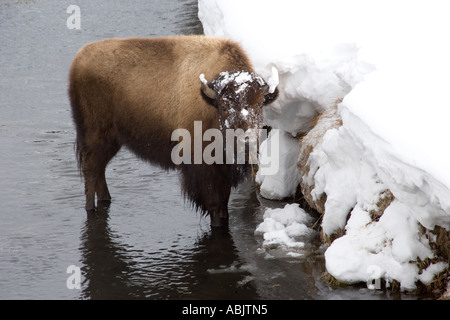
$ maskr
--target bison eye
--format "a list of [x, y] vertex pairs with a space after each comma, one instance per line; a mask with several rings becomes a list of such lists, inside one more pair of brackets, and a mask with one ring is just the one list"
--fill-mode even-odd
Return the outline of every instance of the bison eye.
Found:
[[226, 107], [222, 107], [222, 112], [227, 112], [228, 110]]

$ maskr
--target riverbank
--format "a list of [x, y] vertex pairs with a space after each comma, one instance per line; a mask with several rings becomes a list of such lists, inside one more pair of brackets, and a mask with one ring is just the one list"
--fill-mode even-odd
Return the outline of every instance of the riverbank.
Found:
[[[448, 282], [449, 265], [450, 195], [450, 176], [446, 164], [450, 159], [446, 138], [450, 133], [445, 123], [448, 112], [443, 84], [450, 69], [447, 57], [449, 49], [442, 40], [449, 23], [443, 14], [448, 4], [437, 1], [432, 3], [399, 1], [395, 6], [383, 0], [370, 6], [354, 1], [335, 2], [331, 1], [308, 2], [264, 1], [242, 3], [218, 0], [214, 1], [199, 1], [199, 15], [206, 35], [229, 37], [241, 43], [249, 54], [258, 72], [267, 78], [273, 65], [278, 69], [280, 80], [280, 98], [265, 111], [265, 123], [281, 131], [282, 145], [288, 146], [280, 160], [281, 171], [275, 176], [258, 177], [262, 195], [276, 200], [295, 195], [299, 183], [304, 200], [322, 215], [320, 228], [323, 241], [328, 245], [325, 254], [327, 273], [338, 282], [350, 284], [364, 282], [401, 291], [413, 292], [421, 290], [443, 292]], [[383, 21], [382, 27], [378, 22], [381, 17]]]

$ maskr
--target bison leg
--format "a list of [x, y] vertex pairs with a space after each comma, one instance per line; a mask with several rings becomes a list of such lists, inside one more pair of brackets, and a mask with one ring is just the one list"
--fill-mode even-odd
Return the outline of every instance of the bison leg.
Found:
[[85, 192], [86, 200], [85, 209], [88, 211], [95, 210], [95, 195], [97, 195], [97, 200], [101, 202], [111, 202], [111, 197], [108, 188], [105, 176], [105, 170], [108, 163], [120, 149], [120, 145], [114, 141], [110, 140], [110, 143], [100, 142], [84, 145], [81, 151], [82, 166], [82, 170], [85, 182]]
[[99, 201], [106, 202], [110, 202], [111, 200], [111, 195], [110, 195], [106, 181], [105, 174], [105, 170], [103, 170], [97, 178], [96, 184], [96, 188], [97, 200]]
[[95, 210], [95, 201], [96, 183], [97, 179], [96, 170], [92, 168], [93, 166], [93, 161], [87, 152], [82, 152], [81, 156], [82, 162], [82, 171], [84, 179], [85, 189], [85, 195], [86, 199], [85, 206], [86, 211], [90, 211]]
[[228, 211], [228, 204], [229, 198], [231, 191], [231, 187], [227, 185], [216, 185], [217, 191], [214, 191], [217, 193], [216, 197], [207, 197], [205, 202], [207, 209], [208, 207], [208, 212], [210, 216], [210, 223], [211, 227], [227, 227], [229, 218]]
[[198, 209], [203, 213], [210, 215], [211, 227], [228, 227], [228, 202], [231, 191], [231, 186], [227, 178], [227, 169], [226, 165], [214, 165], [195, 164], [181, 166], [183, 182], [183, 189], [184, 193], [194, 205]]
[[210, 219], [210, 223], [211, 227], [227, 227], [228, 225], [228, 210], [226, 205], [220, 208], [215, 210], [209, 211]]

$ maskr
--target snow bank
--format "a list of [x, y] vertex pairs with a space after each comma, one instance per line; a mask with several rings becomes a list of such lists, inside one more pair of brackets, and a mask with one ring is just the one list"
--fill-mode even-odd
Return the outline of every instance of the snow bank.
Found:
[[[327, 199], [324, 205], [325, 212], [322, 223], [323, 234], [331, 238], [335, 234], [346, 234], [332, 242], [325, 254], [327, 271], [339, 280], [351, 283], [361, 281], [366, 281], [371, 274], [371, 266], [376, 266], [379, 273], [388, 283], [394, 280], [400, 282], [402, 290], [414, 290], [418, 280], [425, 284], [430, 283], [419, 268], [417, 262], [438, 258], [432, 248], [434, 244], [429, 243], [434, 236], [429, 232], [437, 225], [448, 228], [450, 210], [447, 206], [449, 194], [448, 188], [424, 170], [407, 164], [393, 153], [392, 146], [371, 131], [366, 124], [344, 107], [341, 111], [343, 124], [341, 128], [328, 130], [320, 143], [308, 157], [309, 171], [305, 178], [312, 188], [311, 194], [313, 198], [318, 199], [325, 193]], [[441, 272], [443, 268], [434, 268], [430, 264], [428, 274], [432, 271]], [[441, 267], [443, 263], [448, 267], [448, 262], [438, 262]]]
[[[450, 2], [443, 0], [420, 1], [402, 0], [394, 1], [320, 0], [314, 1], [290, 0], [199, 0], [199, 15], [206, 34], [231, 38], [241, 43], [251, 57], [257, 72], [267, 79], [274, 65], [279, 71], [279, 99], [264, 110], [266, 124], [281, 130], [280, 150], [289, 150], [280, 159], [280, 169], [276, 175], [258, 176], [262, 195], [268, 198], [279, 199], [294, 193], [299, 181], [307, 199], [323, 213], [322, 229], [324, 236], [331, 240], [335, 234], [344, 235], [332, 242], [325, 254], [327, 271], [338, 279], [349, 283], [368, 280], [374, 265], [386, 281], [397, 280], [405, 290], [413, 289], [417, 281], [429, 283], [432, 275], [443, 270], [444, 261], [432, 263], [424, 270], [418, 267], [417, 261], [440, 259], [430, 242], [434, 237], [431, 232], [437, 225], [450, 231], [450, 150], [447, 146], [450, 128], [446, 123], [450, 115], [450, 108], [447, 97], [450, 69], [450, 44], [448, 39]], [[301, 163], [300, 176], [291, 173], [295, 162]], [[331, 109], [336, 115], [328, 120], [322, 117]], [[324, 121], [312, 121], [319, 112]], [[305, 133], [301, 145], [295, 137]], [[309, 130], [319, 122], [321, 127]]]
[[[255, 180], [260, 186], [260, 191], [262, 196], [269, 199], [278, 200], [294, 196], [296, 189], [300, 182], [300, 174], [297, 167], [297, 162], [299, 143], [298, 141], [282, 131], [272, 130], [269, 134], [267, 139], [261, 143], [260, 150], [260, 162], [265, 163], [270, 163], [273, 168], [277, 168], [276, 173], [277, 174], [263, 175], [262, 170], [258, 170]], [[267, 150], [272, 141], [271, 139], [278, 141], [278, 157], [273, 156], [274, 150]]]
[[[346, 41], [351, 37], [337, 28], [329, 29], [330, 25], [343, 23], [342, 18], [334, 14], [340, 5], [334, 4], [324, 11], [327, 6], [321, 1], [309, 3], [304, 1], [277, 1], [275, 5], [272, 0], [244, 1], [228, 0], [203, 1], [199, 0], [199, 16], [206, 35], [232, 38], [240, 43], [248, 53], [258, 73], [268, 80], [272, 74], [273, 65], [278, 69], [280, 94], [278, 99], [268, 107], [264, 108], [265, 123], [290, 135], [293, 144], [297, 144], [297, 150], [291, 150], [290, 155], [294, 161], [299, 152], [300, 147], [294, 137], [299, 133], [307, 132], [312, 127], [312, 118], [319, 112], [325, 110], [349, 92], [353, 85], [362, 80], [364, 75], [373, 70], [372, 65], [360, 59], [358, 46], [353, 42]], [[284, 191], [274, 192], [275, 188], [281, 190], [278, 183], [272, 184], [269, 178], [261, 187], [261, 191], [265, 197], [276, 199], [294, 194], [297, 186], [289, 183], [283, 187]], [[273, 178], [274, 182], [283, 180], [286, 173], [280, 169], [278, 178]], [[289, 136], [284, 134], [282, 144], [286, 144]], [[351, 21], [346, 21], [346, 28], [351, 30]]]

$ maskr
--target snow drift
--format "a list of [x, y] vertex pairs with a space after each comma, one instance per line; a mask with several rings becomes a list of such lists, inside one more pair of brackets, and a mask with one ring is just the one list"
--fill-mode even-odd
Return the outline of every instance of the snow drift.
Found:
[[[256, 71], [267, 79], [273, 67], [278, 68], [280, 96], [277, 101], [264, 110], [265, 123], [280, 130], [280, 169], [276, 175], [257, 176], [262, 196], [273, 199], [281, 199], [294, 195], [299, 184], [309, 204], [323, 214], [322, 227], [323, 238], [331, 244], [325, 253], [327, 271], [340, 281], [351, 283], [370, 280], [372, 266], [376, 266], [379, 276], [389, 282], [397, 281], [403, 290], [413, 290], [419, 282], [430, 285], [435, 274], [442, 273], [449, 266], [439, 242], [448, 247], [450, 224], [450, 151], [448, 147], [450, 106], [446, 96], [450, 82], [450, 43], [448, 39], [450, 3], [444, 0], [420, 1], [403, 0], [393, 1], [320, 0], [316, 1], [260, 0], [199, 0], [199, 16], [206, 35], [228, 37], [242, 44], [253, 61]], [[262, 230], [274, 231], [263, 222], [258, 233]]]

